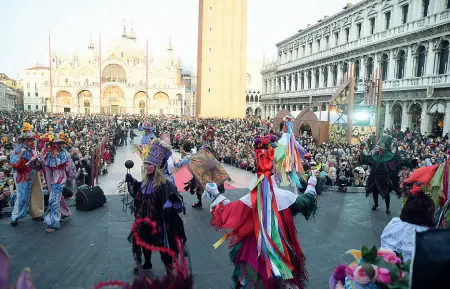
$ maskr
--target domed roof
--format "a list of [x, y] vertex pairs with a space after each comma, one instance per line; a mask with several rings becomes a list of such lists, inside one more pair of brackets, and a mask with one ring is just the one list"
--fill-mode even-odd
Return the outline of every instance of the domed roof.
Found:
[[131, 31], [128, 35], [128, 38], [134, 40], [137, 38], [135, 33], [134, 32], [132, 28]]
[[134, 34], [134, 39], [128, 37], [126, 38], [122, 37], [113, 39], [111, 43], [108, 48], [108, 55], [112, 55], [114, 53], [117, 57], [130, 58], [128, 57], [135, 58], [141, 58], [145, 56], [144, 47], [135, 41], [136, 37]]

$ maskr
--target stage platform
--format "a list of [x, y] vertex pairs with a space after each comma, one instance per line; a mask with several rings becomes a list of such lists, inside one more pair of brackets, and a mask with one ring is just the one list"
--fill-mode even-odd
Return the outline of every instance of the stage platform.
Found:
[[[74, 216], [57, 231], [53, 233], [46, 233], [44, 223], [33, 221], [29, 218], [20, 221], [18, 227], [10, 227], [8, 219], [0, 219], [0, 242], [8, 251], [12, 259], [12, 280], [15, 280], [22, 269], [27, 266], [32, 269], [36, 287], [40, 289], [91, 289], [96, 282], [104, 280], [132, 280], [133, 262], [130, 245], [127, 240], [133, 219], [130, 214], [122, 211], [122, 204], [116, 190], [117, 183], [125, 177], [123, 163], [132, 155], [131, 149], [122, 147], [118, 151], [115, 163], [110, 166], [110, 174], [100, 178], [100, 184], [107, 194], [107, 204], [90, 212], [80, 212], [71, 207]], [[392, 197], [392, 212], [389, 217], [384, 211], [384, 203], [381, 199], [379, 211], [371, 212], [372, 198], [366, 199], [364, 194], [341, 193], [326, 191], [319, 198], [319, 209], [315, 219], [306, 222], [303, 217], [297, 217], [295, 221], [301, 246], [307, 258], [307, 266], [310, 276], [308, 289], [319, 289], [328, 288], [328, 279], [337, 264], [351, 262], [352, 258], [344, 253], [350, 249], [360, 249], [362, 245], [379, 245], [381, 232], [390, 219], [399, 213], [400, 201]], [[183, 193], [188, 207], [187, 213], [183, 218], [188, 239], [187, 245], [190, 253], [193, 273], [196, 289], [229, 289], [233, 269], [229, 261], [227, 243], [215, 250], [212, 245], [223, 236], [210, 227], [209, 207], [206, 203], [203, 209], [193, 209], [189, 207], [196, 199], [189, 194]], [[226, 196], [235, 200], [248, 193], [248, 189], [227, 190]], [[158, 275], [165, 274], [157, 253], [153, 257], [154, 269], [151, 273]], [[134, 168], [132, 173], [139, 173], [139, 169]], [[140, 164], [137, 160], [136, 165], [140, 168]]]

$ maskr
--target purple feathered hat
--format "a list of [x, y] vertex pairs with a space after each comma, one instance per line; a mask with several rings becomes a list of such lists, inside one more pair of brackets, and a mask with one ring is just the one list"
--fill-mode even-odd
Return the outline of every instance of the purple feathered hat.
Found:
[[156, 138], [151, 142], [147, 159], [146, 158], [145, 163], [155, 165], [156, 167], [163, 168], [166, 164], [168, 159], [171, 155], [172, 153], [170, 149], [166, 143], [162, 141], [158, 138]]

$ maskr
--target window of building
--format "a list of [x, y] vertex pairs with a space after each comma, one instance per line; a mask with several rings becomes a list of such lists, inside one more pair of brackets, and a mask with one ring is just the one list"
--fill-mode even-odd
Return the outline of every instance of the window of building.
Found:
[[37, 83], [34, 84], [35, 90], [37, 89]]
[[406, 54], [404, 50], [402, 50], [398, 53], [397, 66], [397, 79], [403, 79], [404, 77], [405, 68], [406, 62]]
[[348, 71], [348, 63], [346, 62], [344, 62], [342, 68], [342, 75], [343, 75], [345, 76]]
[[212, 32], [212, 28], [210, 26], [209, 31]]
[[319, 88], [320, 80], [320, 70], [318, 69], [316, 69], [315, 74], [315, 88]]
[[448, 69], [449, 55], [449, 42], [447, 41], [443, 41], [440, 46], [439, 59], [439, 71], [438, 69], [439, 74], [443, 74], [447, 73]]
[[446, 2], [446, 9], [450, 9], [450, 0], [446, 0], [447, 4]]
[[37, 97], [39, 96], [37, 91], [35, 94], [36, 98]]
[[357, 23], [356, 25], [357, 39], [360, 39], [362, 35], [361, 32], [362, 34], [362, 23]]
[[308, 84], [308, 89], [311, 89], [312, 87], [312, 76], [311, 71], [308, 71], [307, 77], [308, 79], [307, 78]]
[[28, 105], [28, 110], [31, 110], [31, 105]]
[[346, 43], [348, 43], [350, 39], [350, 28], [345, 28], [345, 39]]
[[301, 90], [304, 90], [305, 85], [304, 78], [304, 73], [301, 73], [301, 78], [300, 76], [301, 80]]
[[372, 36], [375, 32], [375, 19], [374, 17], [369, 20], [370, 22], [370, 33]]
[[335, 32], [334, 34], [335, 38], [335, 46], [338, 46], [339, 44], [339, 32]]
[[210, 6], [209, 9], [210, 12], [214, 11], [213, 10], [212, 6]]
[[208, 92], [211, 92], [211, 89], [209, 87]]
[[383, 54], [381, 60], [381, 77], [384, 82], [386, 80], [388, 75], [388, 71], [389, 59], [387, 54]]
[[247, 84], [251, 84], [251, 76], [248, 72], [246, 75], [246, 78]]
[[337, 78], [338, 70], [337, 65], [334, 65], [333, 68], [333, 86], [337, 86]]
[[372, 57], [370, 57], [367, 59], [366, 68], [366, 79], [370, 79], [372, 76], [374, 69], [374, 62]]
[[358, 60], [356, 60], [354, 64], [354, 70], [356, 82], [358, 82], [358, 81], [360, 77], [360, 61]]
[[68, 82], [68, 78], [65, 79], [65, 83], [67, 86]]
[[391, 12], [389, 11], [390, 12], [386, 12], [385, 15], [385, 30], [391, 29], [390, 28]]
[[416, 77], [421, 77], [424, 75], [425, 69], [426, 54], [427, 54], [426, 48], [424, 46], [420, 46], [417, 52], [417, 64]]
[[27, 96], [30, 97], [30, 92], [29, 93], [28, 91]]
[[306, 54], [306, 48], [303, 44], [302, 49], [302, 56], [304, 57]]
[[313, 54], [313, 47], [312, 43], [309, 43], [309, 53], [310, 55]]
[[323, 81], [324, 87], [328, 87], [328, 67], [326, 67], [323, 74]]
[[29, 90], [30, 87], [30, 83], [27, 83], [27, 87]]
[[406, 5], [405, 5], [401, 7], [402, 15], [402, 24], [406, 24], [408, 20], [408, 16], [409, 6], [408, 4]]
[[39, 108], [37, 104], [36, 106], [36, 110], [40, 109]]
[[329, 36], [325, 36], [325, 49], [328, 49], [329, 47]]
[[209, 52], [211, 53], [212, 52], [212, 48], [209, 48]]
[[422, 0], [422, 17], [424, 17], [428, 16], [429, 11], [429, 7], [430, 1], [428, 0]]
[[318, 52], [321, 51], [321, 42], [319, 38], [316, 43], [317, 43], [317, 50]]

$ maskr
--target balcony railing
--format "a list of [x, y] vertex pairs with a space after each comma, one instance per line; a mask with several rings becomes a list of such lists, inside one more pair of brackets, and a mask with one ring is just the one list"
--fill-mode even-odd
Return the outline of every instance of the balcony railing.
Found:
[[289, 98], [306, 97], [318, 95], [330, 95], [334, 93], [336, 91], [337, 87], [328, 87], [324, 88], [316, 88], [299, 91], [280, 92], [276, 93], [272, 93], [261, 95], [262, 100], [263, 99], [282, 98]]
[[400, 36], [401, 35], [415, 32], [423, 29], [428, 26], [434, 26], [450, 21], [450, 14], [449, 10], [447, 10], [405, 24], [368, 36], [328, 49], [298, 59], [292, 60], [286, 63], [279, 63], [279, 61], [265, 65], [262, 69], [262, 72], [273, 69], [275, 65], [278, 71], [284, 70], [296, 67], [306, 63], [324, 58], [330, 55], [335, 55], [339, 53], [347, 52], [352, 49], [370, 45], [374, 42], [379, 41], [383, 41]]

